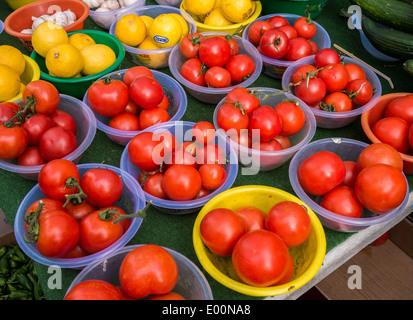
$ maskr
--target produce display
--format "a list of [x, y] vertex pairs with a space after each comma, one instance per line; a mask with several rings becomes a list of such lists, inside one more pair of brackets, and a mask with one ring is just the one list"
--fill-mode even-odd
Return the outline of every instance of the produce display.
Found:
[[70, 10], [65, 10], [67, 11], [63, 11], [57, 12], [51, 15], [46, 14], [39, 17], [32, 17], [33, 22], [31, 28], [29, 29], [24, 29], [20, 32], [23, 33], [32, 34], [37, 27], [38, 26], [42, 23], [45, 22], [51, 22], [55, 23], [60, 26], [63, 27], [69, 26], [77, 20], [76, 14]]
[[8, 45], [1, 45], [0, 48], [0, 102], [6, 101], [16, 96], [24, 87], [21, 77], [25, 69], [26, 63], [23, 54], [19, 50], [12, 46]]

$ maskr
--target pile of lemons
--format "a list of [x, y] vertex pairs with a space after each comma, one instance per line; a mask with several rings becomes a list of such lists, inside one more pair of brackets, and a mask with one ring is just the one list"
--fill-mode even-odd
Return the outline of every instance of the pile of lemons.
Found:
[[65, 30], [60, 26], [52, 22], [42, 22], [34, 31], [32, 37], [32, 44], [33, 48], [40, 56], [44, 57], [46, 66], [50, 75], [61, 78], [72, 78], [92, 75], [102, 71], [112, 65], [116, 60], [116, 54], [109, 46], [96, 43], [93, 38], [84, 33], [75, 33], [69, 36]]
[[232, 24], [236, 24], [244, 22], [254, 14], [256, 6], [256, 0], [184, 0], [181, 7], [190, 14], [197, 21], [212, 26], [227, 26]]
[[23, 73], [25, 69], [26, 65], [25, 59], [23, 55], [19, 50], [12, 46], [8, 45], [0, 45], [0, 102], [3, 102], [9, 100], [17, 95], [24, 88], [24, 84], [22, 83], [20, 78]]

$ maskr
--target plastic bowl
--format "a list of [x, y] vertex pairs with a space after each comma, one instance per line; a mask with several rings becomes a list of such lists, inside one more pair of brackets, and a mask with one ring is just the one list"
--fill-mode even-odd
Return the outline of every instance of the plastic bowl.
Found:
[[[130, 57], [133, 63], [153, 69], [159, 69], [168, 67], [168, 59], [171, 52], [175, 46], [157, 49], [142, 49], [124, 44], [123, 45], [127, 53]], [[153, 5], [149, 5], [130, 11], [129, 14], [145, 15], [154, 18], [161, 14], [174, 13], [181, 15], [187, 22], [189, 33], [196, 32], [196, 26], [195, 22], [191, 16], [185, 12], [177, 8], [169, 6]], [[108, 32], [115, 37], [115, 29], [117, 21], [122, 17], [120, 15], [112, 24]]]
[[65, 31], [83, 30], [84, 20], [88, 17], [90, 9], [85, 2], [77, 0], [43, 0], [41, 1], [27, 4], [8, 15], [4, 22], [4, 28], [7, 33], [20, 39], [21, 41], [29, 51], [34, 51], [31, 42], [32, 35], [21, 33], [22, 30], [31, 28], [32, 24], [32, 17], [39, 17], [44, 14], [50, 15], [59, 11], [65, 11], [69, 9], [76, 14], [77, 20], [71, 25], [64, 27]]
[[[317, 127], [331, 129], [343, 127], [351, 123], [363, 113], [367, 111], [375, 105], [379, 101], [382, 92], [382, 88], [380, 80], [374, 72], [364, 64], [354, 59], [348, 57], [342, 56], [341, 59], [343, 63], [353, 63], [358, 65], [363, 68], [363, 69], [366, 74], [366, 78], [371, 84], [373, 88], [373, 95], [371, 100], [364, 105], [350, 111], [340, 112], [332, 112], [311, 108], [315, 116], [317, 124]], [[282, 87], [286, 88], [291, 81], [291, 76], [298, 67], [305, 64], [313, 64], [314, 60], [314, 55], [300, 59], [297, 61], [288, 68], [284, 74], [282, 80]]]
[[[147, 201], [152, 200], [152, 205], [156, 207], [161, 211], [175, 215], [187, 214], [199, 211], [206, 202], [216, 195], [230, 188], [233, 184], [236, 178], [238, 171], [238, 162], [235, 152], [227, 140], [216, 134], [215, 142], [223, 151], [226, 156], [227, 154], [227, 163], [225, 164], [225, 168], [227, 175], [225, 182], [219, 188], [212, 192], [207, 196], [193, 200], [185, 201], [176, 201], [157, 198], [149, 194], [144, 191]], [[185, 141], [190, 141], [192, 137], [191, 132], [194, 122], [178, 121], [168, 122], [156, 125], [142, 131], [142, 132], [146, 131], [155, 132], [155, 133], [168, 131], [174, 135], [179, 143]], [[131, 174], [133, 177], [138, 178], [140, 170], [130, 162], [128, 154], [128, 144], [122, 154], [120, 162], [120, 168]]]
[[[392, 101], [403, 96], [409, 95], [412, 93], [406, 93], [402, 92], [400, 93], [394, 93], [388, 94], [381, 96], [378, 102], [370, 109], [364, 112], [361, 116], [361, 124], [364, 132], [369, 139], [373, 143], [377, 143], [382, 142], [372, 133], [372, 128], [377, 121], [383, 118], [385, 110], [388, 104]], [[413, 175], [413, 156], [407, 154], [399, 153], [403, 160], [403, 170], [405, 174], [409, 175]]]
[[[20, 77], [20, 81], [25, 85], [33, 81], [41, 79], [40, 78], [40, 69], [37, 63], [27, 55], [23, 55], [26, 63], [25, 69]], [[16, 96], [8, 100], [9, 101], [13, 101], [18, 99], [22, 97], [22, 92], [19, 92]]]
[[[181, 84], [185, 86], [189, 94], [196, 99], [205, 103], [216, 104], [228, 94], [235, 86], [232, 86], [224, 88], [216, 88], [199, 86], [185, 79], [180, 72], [182, 66], [187, 60], [181, 53], [179, 47], [175, 47], [172, 51], [169, 57], [169, 67], [172, 74]], [[255, 69], [253, 74], [248, 79], [237, 85], [237, 86], [248, 87], [258, 78], [261, 73], [263, 63], [262, 62], [261, 56], [256, 48], [248, 41], [238, 36], [234, 37], [239, 47], [239, 54], [245, 54], [252, 58], [255, 63]], [[206, 37], [221, 35], [226, 35], [229, 33], [221, 32], [206, 32], [202, 34]]]
[[[27, 194], [22, 201], [19, 207], [15, 218], [14, 227], [17, 243], [28, 256], [39, 263], [50, 266], [57, 266], [63, 268], [72, 268], [76, 269], [84, 267], [94, 262], [103, 260], [116, 252], [127, 244], [137, 232], [142, 222], [142, 218], [132, 218], [130, 226], [120, 239], [107, 248], [96, 253], [84, 257], [67, 259], [61, 258], [48, 258], [39, 253], [35, 243], [29, 243], [24, 240], [26, 229], [24, 223], [24, 218], [27, 208], [34, 202], [45, 197], [37, 183]], [[135, 213], [141, 210], [145, 207], [145, 198], [141, 188], [134, 178], [119, 168], [104, 164], [90, 163], [77, 165], [81, 178], [87, 170], [94, 168], [105, 168], [110, 169], [118, 174], [121, 178], [123, 182], [123, 192], [120, 198], [115, 204], [129, 213]]]
[[99, 26], [105, 29], [109, 30], [110, 27], [114, 20], [118, 17], [128, 13], [133, 10], [140, 7], [144, 6], [146, 2], [146, 0], [138, 0], [132, 4], [122, 8], [116, 10], [106, 11], [97, 11], [92, 9], [89, 13], [89, 17]]
[[9, 7], [13, 10], [15, 10], [25, 5], [35, 2], [39, 1], [40, 0], [5, 0], [5, 1]]
[[[319, 220], [313, 211], [299, 199], [293, 195], [283, 190], [266, 186], [250, 185], [248, 186], [236, 187], [221, 193], [207, 202], [196, 218], [193, 229], [193, 243], [196, 255], [204, 269], [217, 281], [226, 287], [246, 295], [253, 296], [272, 296], [284, 294], [295, 290], [303, 286], [313, 278], [321, 266], [323, 262], [326, 250], [326, 240], [324, 230]], [[274, 204], [282, 201], [293, 201], [306, 207], [311, 221], [311, 231], [307, 240], [300, 245], [289, 249], [293, 259], [295, 267], [294, 273], [292, 279], [287, 283], [282, 285], [265, 287], [257, 287], [246, 284], [240, 280], [236, 274], [231, 261], [231, 257], [220, 257], [210, 252], [204, 244], [200, 236], [200, 225], [203, 218], [210, 211], [217, 208], [226, 208], [234, 210], [243, 206], [253, 206], [263, 210], [266, 214]]]
[[[265, 56], [261, 54], [263, 62], [263, 73], [271, 77], [281, 79], [285, 71], [288, 67], [294, 63], [294, 61], [289, 61], [274, 59]], [[325, 29], [321, 25], [314, 21], [314, 23], [317, 27], [317, 33], [312, 39], [317, 45], [320, 50], [324, 48], [330, 48], [331, 42], [329, 35]], [[295, 20], [300, 17], [299, 15], [283, 13], [278, 13], [259, 17], [259, 18], [254, 21], [260, 21], [269, 19], [271, 17], [278, 15], [285, 17], [291, 25], [292, 25]], [[246, 40], [248, 40], [248, 31], [251, 25], [251, 24], [246, 27], [242, 36]]]
[[[162, 247], [170, 253], [176, 262], [178, 269], [178, 279], [176, 284], [172, 291], [181, 295], [187, 300], [213, 300], [212, 292], [208, 282], [204, 275], [194, 263], [182, 254], [166, 247]], [[119, 275], [119, 270], [123, 260], [127, 254], [136, 248], [143, 246], [145, 244], [139, 244], [141, 245], [126, 246], [105, 259], [105, 261], [98, 261], [84, 268], [73, 281], [67, 290], [66, 295], [78, 283], [89, 280], [102, 280], [110, 283], [115, 286], [120, 286]]]
[[[77, 131], [76, 136], [78, 143], [78, 147], [64, 158], [77, 164], [81, 160], [82, 155], [92, 142], [95, 136], [96, 130], [96, 120], [93, 113], [82, 101], [68, 95], [60, 94], [60, 102], [58, 108], [70, 114], [74, 119], [77, 125]], [[0, 160], [0, 168], [4, 170], [16, 173], [24, 178], [37, 181], [38, 175], [43, 165], [29, 166], [24, 166], [18, 165], [16, 159], [11, 160]], [[19, 104], [22, 103], [21, 97], [20, 99], [13, 101]]]
[[97, 44], [104, 44], [110, 47], [116, 53], [116, 61], [111, 66], [100, 72], [92, 75], [75, 78], [60, 78], [49, 75], [45, 63], [45, 59], [34, 51], [31, 54], [31, 58], [37, 62], [40, 68], [41, 78], [55, 85], [59, 92], [73, 96], [79, 99], [82, 99], [85, 93], [91, 84], [99, 78], [117, 69], [124, 59], [125, 53], [123, 46], [115, 37], [105, 32], [97, 30], [80, 30], [78, 31], [73, 31], [68, 33], [69, 36], [76, 33], [84, 33], [92, 37]]
[[[168, 97], [170, 105], [168, 111], [171, 117], [169, 121], [177, 121], [181, 119], [185, 112], [187, 107], [187, 97], [183, 88], [175, 79], [161, 72], [154, 70], [152, 70], [154, 77], [161, 85], [164, 89], [165, 93]], [[105, 117], [98, 114], [91, 109], [97, 120], [97, 128], [102, 131], [113, 141], [121, 145], [126, 145], [134, 136], [141, 131], [126, 131], [113, 128], [108, 125], [111, 117]], [[118, 73], [122, 76], [113, 78], [122, 79], [127, 69], [114, 72], [110, 74], [116, 74]], [[87, 97], [87, 91], [83, 98], [83, 102], [88, 106]]]
[[4, 28], [4, 24], [2, 20], [0, 20], [0, 34], [3, 32]]
[[[287, 92], [282, 94], [270, 97], [265, 100], [265, 104], [273, 107], [285, 99], [294, 99], [299, 101], [299, 105], [304, 112], [306, 118], [304, 126], [297, 134], [290, 136], [291, 147], [289, 148], [277, 151], [262, 151], [245, 147], [245, 146], [240, 145], [226, 136], [223, 130], [219, 130], [219, 133], [228, 139], [236, 152], [240, 163], [245, 166], [242, 170], [251, 174], [257, 173], [257, 170], [262, 171], [268, 171], [277, 168], [286, 162], [299, 150], [311, 141], [316, 131], [316, 123], [314, 115], [308, 106], [303, 102], [291, 94]], [[250, 88], [248, 89], [266, 94], [280, 93], [281, 91], [277, 89], [267, 88], [259, 88]], [[213, 118], [213, 122], [216, 129], [219, 129], [217, 122], [217, 114], [219, 109], [225, 102], [225, 98], [219, 102], [214, 111]], [[258, 95], [261, 102], [262, 102], [262, 95]]]
[[364, 209], [361, 218], [354, 218], [342, 216], [325, 209], [319, 205], [320, 197], [315, 197], [306, 193], [301, 186], [297, 177], [297, 171], [302, 162], [310, 156], [319, 151], [329, 151], [335, 153], [344, 161], [356, 161], [359, 155], [368, 145], [363, 142], [351, 139], [343, 138], [327, 138], [312, 142], [297, 152], [291, 160], [289, 168], [289, 178], [293, 189], [300, 199], [317, 214], [322, 224], [326, 227], [333, 230], [343, 232], [358, 232], [370, 226], [386, 222], [394, 218], [401, 213], [407, 204], [409, 196], [409, 190], [407, 190], [405, 198], [401, 205], [395, 209], [379, 215]]
[[156, 0], [156, 2], [160, 5], [168, 6], [172, 6], [178, 8], [179, 8], [182, 1], [183, 0]]
[[311, 14], [311, 18], [314, 19], [318, 17], [322, 13], [325, 6], [328, 0], [314, 0], [310, 1], [304, 0], [261, 0], [263, 8], [263, 13], [266, 14], [278, 13], [278, 12], [295, 14], [305, 16], [307, 11]]
[[[254, 13], [246, 20], [240, 23], [233, 24], [226, 26], [216, 26], [208, 25], [199, 21], [195, 20], [197, 27], [197, 32], [224, 32], [232, 34], [238, 31], [237, 35], [242, 35], [242, 33], [247, 25], [248, 25], [258, 18], [260, 15], [262, 10], [262, 6], [260, 1], [255, 1], [256, 7]], [[183, 0], [180, 6], [180, 9], [186, 12], [183, 6], [184, 1]]]

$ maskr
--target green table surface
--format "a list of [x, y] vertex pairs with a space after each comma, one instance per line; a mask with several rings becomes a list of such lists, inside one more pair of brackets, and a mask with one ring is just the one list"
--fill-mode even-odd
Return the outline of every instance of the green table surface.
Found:
[[[170, 248], [183, 254], [194, 262], [204, 273], [211, 287], [215, 300], [255, 299], [230, 290], [219, 283], [203, 270], [196, 256], [192, 243], [192, 227], [198, 213], [183, 215], [174, 215], [163, 213], [151, 207], [147, 217], [129, 244], [137, 244], [152, 243]], [[402, 61], [395, 63], [382, 62], [371, 57], [364, 49], [360, 41], [359, 32], [348, 28], [346, 19], [339, 16], [340, 9], [349, 7], [350, 3], [346, 0], [329, 0], [322, 14], [316, 19], [329, 33], [332, 44], [337, 44], [384, 73], [392, 79], [395, 86], [392, 90], [387, 80], [380, 78], [383, 94], [394, 92], [410, 92], [412, 87], [412, 79], [402, 70]], [[10, 224], [13, 225], [15, 214], [20, 203], [30, 189], [35, 185], [35, 181], [29, 181], [13, 173], [1, 170], [0, 175], [0, 206], [4, 211]], [[99, 163], [104, 162], [111, 165], [119, 166], [123, 147], [113, 142], [101, 131], [97, 130], [96, 135], [92, 143], [82, 156], [80, 163]], [[288, 171], [289, 161], [282, 166], [274, 170], [251, 176], [238, 174], [233, 187], [252, 184], [272, 186], [294, 194], [288, 178]], [[36, 266], [42, 286], [47, 298], [51, 300], [61, 300], [70, 284], [80, 270], [63, 269], [62, 276], [63, 283], [61, 289], [50, 290], [47, 285], [48, 278], [47, 267], [36, 262]], [[343, 128], [335, 129], [317, 129], [313, 140], [329, 137], [344, 137], [369, 142], [362, 129], [359, 117], [351, 124]], [[188, 105], [187, 110], [182, 120], [195, 122], [203, 120], [211, 121], [215, 105], [201, 103], [188, 95]], [[337, 232], [324, 228], [327, 242], [327, 252], [353, 235]], [[268, 87], [281, 89], [281, 81], [262, 74], [250, 87]], [[31, 54], [17, 38], [3, 32], [0, 36], [0, 44], [11, 44], [26, 54]], [[3, 0], [0, 0], [0, 18], [3, 22], [12, 11]], [[84, 25], [84, 29], [93, 29], [102, 30], [88, 17]], [[132, 67], [133, 64], [126, 55], [120, 69]], [[169, 68], [160, 70], [171, 76]], [[154, 0], [147, 0], [145, 4], [156, 4]], [[413, 180], [408, 177], [410, 187]]]

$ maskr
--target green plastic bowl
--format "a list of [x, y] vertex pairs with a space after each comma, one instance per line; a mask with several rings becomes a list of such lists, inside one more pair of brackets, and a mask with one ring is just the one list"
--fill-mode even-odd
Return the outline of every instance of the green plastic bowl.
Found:
[[120, 41], [113, 36], [106, 32], [95, 30], [80, 30], [76, 31], [68, 32], [69, 36], [76, 33], [85, 33], [94, 39], [97, 44], [104, 44], [110, 47], [115, 52], [117, 59], [110, 67], [96, 74], [77, 78], [60, 78], [49, 75], [45, 62], [45, 58], [42, 57], [34, 51], [31, 53], [30, 57], [37, 62], [39, 66], [41, 79], [50, 82], [55, 85], [59, 92], [65, 94], [72, 96], [81, 100], [90, 85], [98, 79], [118, 68], [123, 60], [125, 55], [125, 51], [123, 46]]
[[289, 13], [304, 16], [306, 15], [306, 11], [310, 13], [312, 19], [317, 18], [322, 12], [328, 0], [309, 0], [311, 1], [303, 0], [261, 0], [262, 8], [262, 13], [266, 15], [270, 14], [279, 13]]

